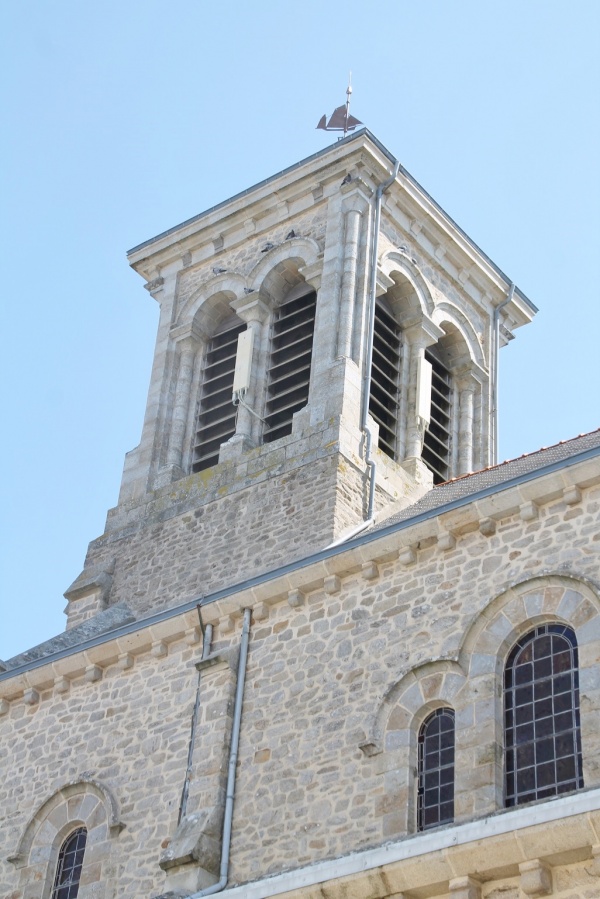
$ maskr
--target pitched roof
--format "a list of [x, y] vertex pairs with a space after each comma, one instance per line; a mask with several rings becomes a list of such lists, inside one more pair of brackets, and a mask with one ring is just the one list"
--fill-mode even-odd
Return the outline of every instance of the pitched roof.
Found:
[[541, 474], [543, 469], [595, 449], [600, 449], [600, 429], [596, 430], [536, 451], [482, 470], [453, 479], [436, 486], [415, 503], [377, 523], [369, 529], [368, 533], [392, 526], [400, 522], [409, 520], [423, 513], [429, 512], [453, 502], [487, 490], [502, 489], [503, 485], [523, 476]]

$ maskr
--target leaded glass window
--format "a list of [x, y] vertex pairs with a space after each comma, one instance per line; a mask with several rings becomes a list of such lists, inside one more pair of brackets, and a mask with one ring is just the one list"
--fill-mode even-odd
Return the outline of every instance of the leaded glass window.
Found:
[[418, 784], [417, 807], [417, 828], [421, 831], [454, 821], [454, 767], [455, 745], [455, 719], [454, 710], [447, 708], [437, 710], [426, 719], [419, 732], [418, 745]]
[[58, 859], [57, 867], [51, 899], [76, 899], [78, 894], [86, 842], [87, 832], [86, 827], [81, 827], [69, 835], [61, 847]]
[[517, 642], [509, 654], [505, 670], [505, 805], [512, 806], [578, 789], [583, 787], [580, 728], [577, 642], [573, 630], [564, 625], [548, 624], [532, 630]]

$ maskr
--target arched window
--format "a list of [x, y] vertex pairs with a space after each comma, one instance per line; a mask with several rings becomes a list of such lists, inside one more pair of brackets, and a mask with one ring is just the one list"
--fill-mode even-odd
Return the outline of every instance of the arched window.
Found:
[[62, 845], [59, 854], [56, 873], [52, 892], [51, 899], [75, 899], [78, 895], [87, 835], [86, 827], [81, 827], [70, 834]]
[[381, 450], [393, 459], [397, 459], [400, 359], [401, 345], [400, 328], [385, 301], [377, 298], [375, 308], [370, 394], [369, 401], [369, 412], [379, 427], [379, 438], [378, 445]]
[[[387, 297], [376, 298], [369, 407], [369, 413], [379, 426], [378, 448], [396, 461], [401, 461], [406, 448], [407, 422], [401, 419], [408, 411], [401, 412], [402, 391], [407, 385], [401, 386], [401, 362], [406, 348], [411, 356], [410, 342], [404, 339], [398, 317], [399, 299], [392, 294]], [[425, 359], [431, 366], [431, 389], [430, 420], [424, 432], [421, 453], [422, 460], [432, 473], [435, 485], [451, 478], [455, 467], [452, 449], [455, 412], [454, 386], [451, 370], [459, 341], [456, 336], [456, 330], [447, 325], [447, 331], [437, 344], [425, 350]]]
[[580, 727], [577, 641], [573, 630], [566, 626], [547, 624], [532, 630], [517, 642], [508, 656], [505, 671], [505, 805], [512, 806], [574, 790], [583, 786]]
[[305, 406], [308, 401], [317, 294], [309, 285], [302, 283], [292, 290], [278, 307], [273, 324], [268, 372], [264, 441], [269, 442], [291, 434], [293, 414]]
[[425, 358], [432, 366], [431, 413], [430, 422], [424, 433], [422, 459], [433, 474], [435, 484], [442, 483], [450, 478], [451, 420], [451, 407], [452, 385], [450, 372], [440, 360], [435, 348], [425, 351]]
[[236, 426], [236, 408], [232, 402], [232, 395], [236, 358], [238, 336], [247, 326], [236, 318], [225, 323], [212, 338], [207, 346], [202, 378], [202, 386], [192, 466], [195, 473], [217, 464], [219, 455], [220, 446], [234, 435]]
[[444, 708], [435, 711], [428, 717], [420, 728], [418, 740], [418, 783], [417, 806], [417, 829], [421, 831], [454, 821], [454, 767], [455, 745], [455, 720], [454, 709]]

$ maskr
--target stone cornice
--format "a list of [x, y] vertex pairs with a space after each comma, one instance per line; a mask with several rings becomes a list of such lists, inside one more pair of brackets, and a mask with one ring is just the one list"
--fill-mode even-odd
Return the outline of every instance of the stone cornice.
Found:
[[[129, 264], [141, 274], [166, 264], [173, 257], [179, 258], [191, 248], [190, 239], [195, 244], [214, 240], [215, 235], [238, 229], [247, 238], [246, 224], [252, 220], [254, 234], [260, 230], [260, 219], [273, 211], [273, 195], [278, 199], [278, 220], [286, 220], [295, 214], [294, 205], [299, 203], [306, 210], [306, 197], [310, 197], [309, 207], [320, 202], [343, 186], [337, 181], [353, 168], [358, 169], [366, 191], [387, 175], [395, 159], [366, 128], [358, 132], [198, 215], [135, 247], [128, 254]], [[492, 292], [501, 296], [508, 291], [510, 280], [401, 165], [396, 182], [389, 190], [390, 206], [395, 204], [412, 211], [413, 234], [418, 234], [426, 222], [435, 234], [437, 244], [449, 242], [461, 252], [460, 269], [466, 276], [472, 268], [479, 271], [491, 285]], [[515, 319], [520, 325], [531, 319], [536, 309], [517, 288], [511, 306]]]

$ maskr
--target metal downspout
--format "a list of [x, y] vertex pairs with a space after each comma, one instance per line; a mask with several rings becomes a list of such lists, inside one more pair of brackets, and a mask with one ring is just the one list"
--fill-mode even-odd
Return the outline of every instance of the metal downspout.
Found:
[[[187, 764], [178, 817], [178, 826], [186, 813], [190, 782], [192, 769], [195, 740], [200, 703], [201, 689], [201, 671], [198, 671], [198, 677], [196, 695], [192, 718]], [[213, 629], [213, 624], [207, 624], [204, 633], [203, 645], [201, 658], [205, 660], [210, 653]]]
[[371, 455], [372, 447], [372, 434], [368, 424], [368, 414], [371, 382], [375, 313], [379, 233], [381, 215], [382, 197], [384, 193], [396, 179], [400, 165], [400, 161], [396, 160], [392, 177], [377, 186], [375, 197], [374, 212], [374, 224], [371, 248], [369, 298], [369, 312], [367, 336], [367, 351], [364, 377], [360, 429], [366, 434], [365, 459], [370, 475], [368, 506], [365, 526], [371, 523], [373, 519], [376, 479], [376, 464]]
[[220, 877], [218, 882], [198, 892], [191, 894], [187, 899], [197, 899], [220, 892], [224, 889], [228, 881], [231, 838], [237, 761], [241, 726], [241, 718], [246, 674], [251, 615], [253, 610], [246, 608], [244, 614], [238, 666], [236, 690], [228, 771], [220, 869]]
[[495, 466], [498, 462], [498, 382], [499, 360], [500, 338], [500, 313], [504, 307], [512, 301], [515, 289], [515, 283], [511, 281], [507, 296], [498, 306], [494, 308], [493, 317], [493, 349], [491, 413], [491, 433], [492, 457], [491, 464]]

